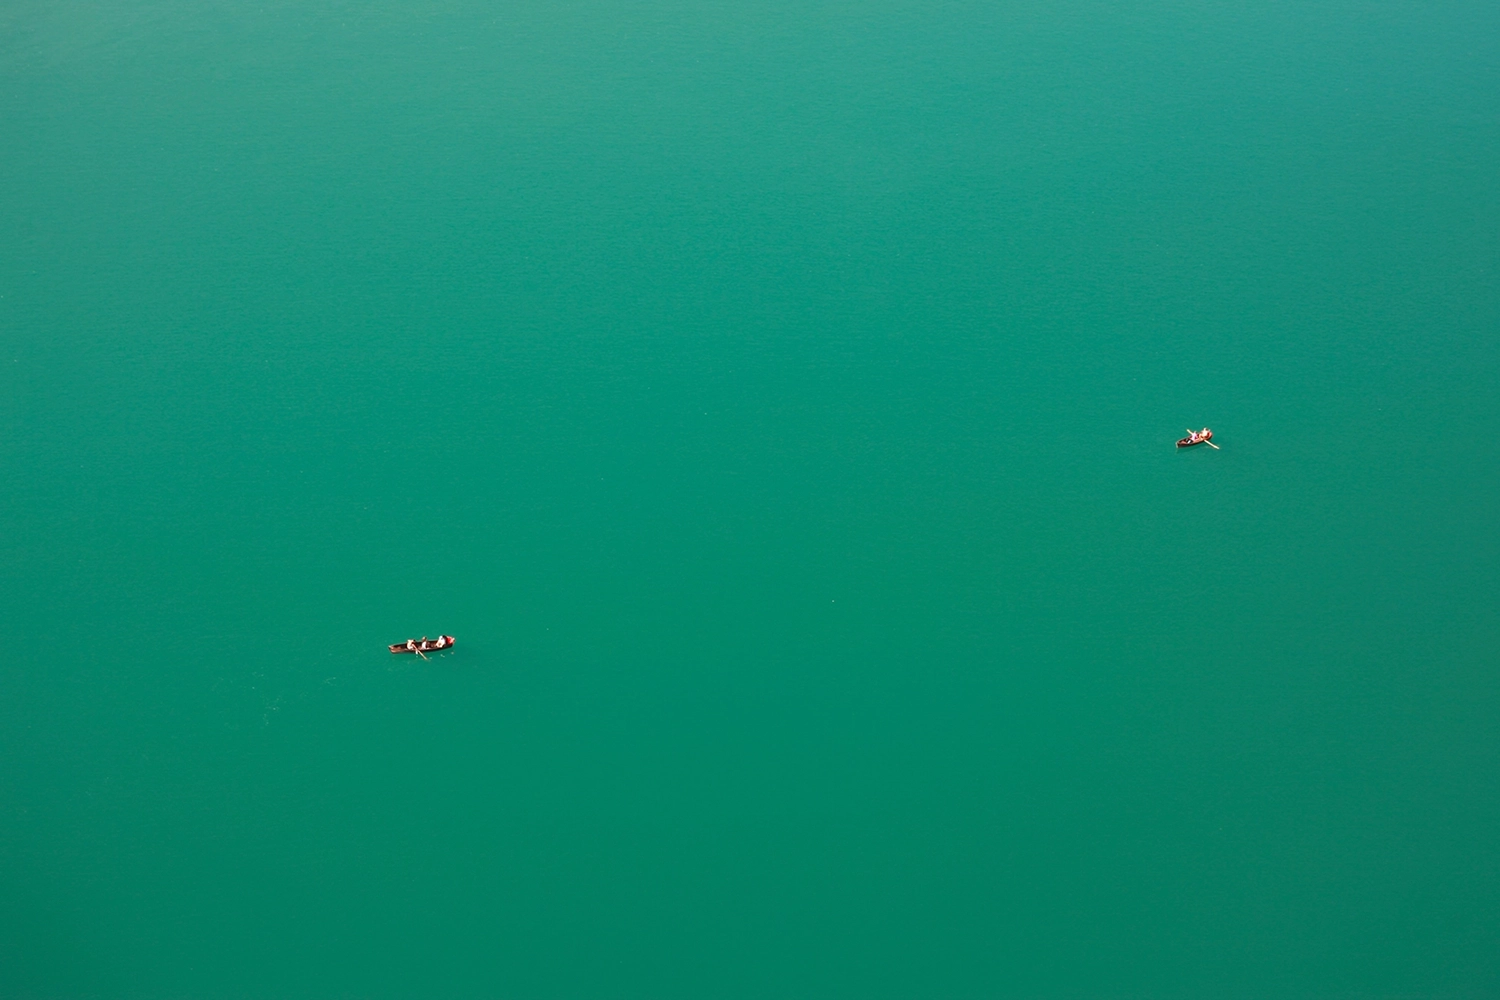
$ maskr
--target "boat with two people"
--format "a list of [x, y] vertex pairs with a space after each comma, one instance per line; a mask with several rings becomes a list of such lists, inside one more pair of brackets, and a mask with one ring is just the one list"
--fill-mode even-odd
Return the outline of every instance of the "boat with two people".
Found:
[[1212, 443], [1213, 432], [1206, 427], [1196, 432], [1190, 428], [1187, 429], [1188, 436], [1176, 442], [1176, 448], [1185, 448], [1195, 446], [1199, 444], [1206, 444], [1215, 450], [1219, 450], [1219, 446]]
[[456, 641], [453, 636], [441, 635], [437, 639], [431, 640], [424, 636], [420, 639], [409, 639], [402, 643], [390, 644], [388, 648], [392, 654], [402, 654], [413, 653], [425, 659], [428, 652], [439, 652], [453, 648]]

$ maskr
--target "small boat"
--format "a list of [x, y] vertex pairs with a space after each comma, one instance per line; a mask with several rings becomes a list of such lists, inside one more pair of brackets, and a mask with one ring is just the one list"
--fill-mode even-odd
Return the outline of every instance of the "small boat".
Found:
[[1182, 448], [1190, 447], [1200, 444], [1208, 444], [1217, 450], [1217, 446], [1212, 444], [1213, 432], [1206, 427], [1199, 431], [1188, 430], [1188, 436], [1177, 441], [1175, 447]]
[[430, 640], [425, 636], [420, 639], [409, 639], [402, 643], [388, 645], [389, 651], [394, 654], [414, 653], [420, 655], [430, 652], [438, 652], [452, 648], [456, 640], [451, 636], [443, 635], [434, 640]]

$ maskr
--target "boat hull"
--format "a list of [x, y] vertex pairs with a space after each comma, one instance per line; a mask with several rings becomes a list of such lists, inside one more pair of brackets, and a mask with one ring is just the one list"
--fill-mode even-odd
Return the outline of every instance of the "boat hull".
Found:
[[441, 636], [435, 640], [430, 640], [425, 637], [420, 640], [410, 640], [404, 643], [390, 644], [388, 648], [392, 654], [408, 654], [440, 652], [453, 648], [456, 640], [451, 636]]

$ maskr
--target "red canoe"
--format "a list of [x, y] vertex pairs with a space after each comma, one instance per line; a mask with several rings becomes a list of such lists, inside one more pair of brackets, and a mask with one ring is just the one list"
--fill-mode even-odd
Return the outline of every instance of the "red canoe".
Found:
[[1182, 448], [1189, 447], [1209, 442], [1213, 435], [1212, 431], [1206, 429], [1201, 432], [1191, 432], [1189, 436], [1179, 440], [1175, 443], [1178, 448]]
[[437, 652], [452, 648], [456, 640], [451, 636], [443, 635], [434, 640], [430, 640], [424, 636], [421, 640], [411, 639], [403, 643], [391, 644], [388, 648], [392, 654], [413, 653], [424, 654], [430, 652]]

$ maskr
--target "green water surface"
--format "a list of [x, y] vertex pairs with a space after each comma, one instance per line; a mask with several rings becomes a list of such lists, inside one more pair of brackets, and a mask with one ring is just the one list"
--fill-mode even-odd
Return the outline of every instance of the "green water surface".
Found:
[[[1491, 3], [908, 2], [14, 0], [0, 11], [0, 660], [0, 996], [650, 998], [1495, 997], [1500, 981], [1500, 9]], [[445, 631], [460, 645], [430, 662], [388, 655], [386, 643]], [[1173, 448], [1184, 427], [1207, 424], [1223, 450]]]

